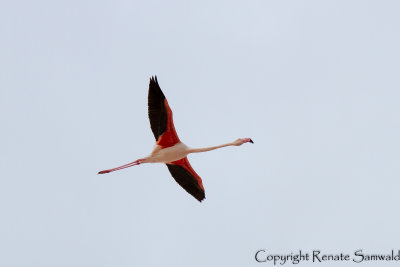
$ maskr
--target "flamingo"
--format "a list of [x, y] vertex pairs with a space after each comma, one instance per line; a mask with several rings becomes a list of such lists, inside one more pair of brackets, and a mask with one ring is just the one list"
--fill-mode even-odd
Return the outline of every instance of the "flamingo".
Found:
[[97, 174], [103, 174], [112, 172], [145, 163], [165, 163], [172, 176], [180, 186], [200, 202], [205, 199], [205, 191], [200, 177], [193, 169], [188, 160], [187, 155], [193, 153], [205, 152], [229, 146], [239, 146], [248, 142], [253, 143], [252, 139], [248, 138], [239, 138], [232, 142], [216, 146], [200, 148], [192, 148], [181, 142], [176, 132], [173, 122], [173, 115], [168, 103], [158, 83], [156, 76], [150, 78], [148, 97], [148, 114], [150, 121], [151, 129], [155, 137], [156, 143], [150, 155], [139, 159], [127, 164], [114, 168], [101, 171]]

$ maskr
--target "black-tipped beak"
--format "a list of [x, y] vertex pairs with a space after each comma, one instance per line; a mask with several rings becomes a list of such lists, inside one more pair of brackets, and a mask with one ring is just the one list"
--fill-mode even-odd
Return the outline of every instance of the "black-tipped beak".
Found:
[[251, 138], [249, 142], [253, 144], [254, 144], [253, 140]]

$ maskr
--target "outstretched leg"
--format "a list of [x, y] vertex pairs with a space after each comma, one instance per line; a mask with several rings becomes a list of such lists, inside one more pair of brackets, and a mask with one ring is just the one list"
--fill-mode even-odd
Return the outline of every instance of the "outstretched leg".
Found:
[[141, 158], [143, 159], [139, 159], [135, 161], [118, 167], [106, 170], [104, 170], [97, 173], [99, 174], [103, 174], [119, 170], [133, 166], [138, 165], [142, 163], [145, 163], [146, 158]]

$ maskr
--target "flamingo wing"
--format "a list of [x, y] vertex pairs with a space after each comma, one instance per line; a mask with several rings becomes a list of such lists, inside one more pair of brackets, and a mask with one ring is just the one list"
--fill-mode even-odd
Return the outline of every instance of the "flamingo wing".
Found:
[[171, 174], [178, 184], [186, 190], [190, 194], [194, 197], [200, 202], [205, 199], [205, 193], [201, 178], [199, 176], [193, 169], [188, 160], [186, 156], [185, 158], [169, 163], [171, 164], [166, 164]]
[[156, 144], [161, 146], [163, 148], [170, 147], [181, 141], [180, 140], [175, 130], [173, 122], [173, 114], [163, 93], [158, 83], [156, 75], [150, 79], [148, 98], [148, 113], [150, 121], [152, 131], [154, 135], [156, 140]]

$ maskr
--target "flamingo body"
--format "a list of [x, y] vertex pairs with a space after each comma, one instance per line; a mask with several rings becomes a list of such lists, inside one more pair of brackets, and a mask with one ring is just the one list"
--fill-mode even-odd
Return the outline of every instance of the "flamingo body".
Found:
[[194, 171], [187, 158], [188, 154], [208, 151], [227, 146], [239, 146], [247, 142], [254, 142], [249, 138], [238, 139], [233, 142], [213, 147], [199, 148], [191, 148], [181, 142], [176, 132], [173, 121], [173, 115], [167, 100], [158, 84], [157, 77], [152, 77], [150, 80], [148, 98], [148, 112], [151, 129], [154, 135], [156, 142], [155, 146], [150, 155], [127, 164], [116, 168], [100, 171], [99, 174], [108, 173], [144, 163], [165, 163], [176, 182], [185, 189], [185, 190], [199, 201], [205, 200], [205, 193], [201, 177]]
[[172, 146], [164, 148], [162, 148], [162, 146], [157, 145], [156, 147], [151, 154], [147, 157], [146, 162], [147, 163], [171, 163], [175, 161], [179, 160], [185, 157], [189, 154], [190, 150], [188, 146], [181, 142], [178, 142]]

